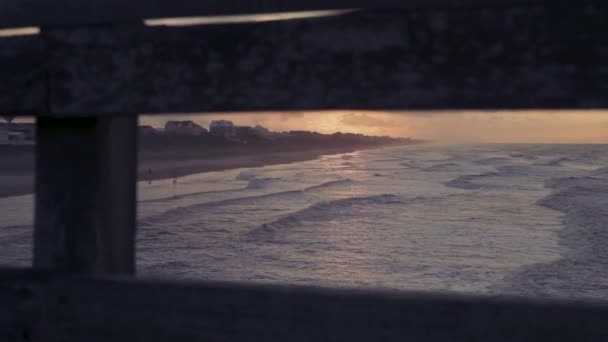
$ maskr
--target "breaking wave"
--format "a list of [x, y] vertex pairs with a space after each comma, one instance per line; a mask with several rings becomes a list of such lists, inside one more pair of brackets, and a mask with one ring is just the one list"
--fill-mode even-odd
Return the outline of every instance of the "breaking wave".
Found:
[[[303, 194], [304, 193], [336, 186], [354, 184], [353, 180], [347, 178], [345, 179], [334, 180], [308, 187], [302, 190], [290, 190], [257, 195], [245, 196], [236, 198], [213, 201], [203, 203], [199, 203], [187, 206], [180, 206], [166, 211], [159, 214], [147, 217], [140, 220], [140, 225], [145, 226], [164, 220], [178, 219], [184, 215], [193, 214], [210, 207], [218, 207], [227, 205], [231, 205], [267, 199], [277, 197], [283, 197]], [[247, 189], [258, 189], [260, 188], [247, 187]], [[249, 181], [255, 180], [257, 178], [254, 178]]]
[[235, 180], [249, 180], [257, 177], [257, 174], [253, 172], [249, 171], [241, 171], [235, 178]]
[[510, 157], [514, 158], [518, 158], [526, 160], [534, 160], [538, 159], [538, 156], [530, 154], [520, 153], [512, 153], [511, 152]]
[[[522, 188], [522, 187], [513, 183], [505, 182], [505, 178], [509, 177], [532, 176], [543, 175], [546, 171], [537, 167], [536, 169], [528, 165], [504, 165], [495, 167], [496, 171], [476, 174], [463, 175], [445, 183], [446, 186], [467, 190], [488, 189], [503, 189], [507, 188], [514, 189]], [[489, 182], [485, 183], [480, 181], [489, 178], [495, 178], [500, 181], [494, 183]]]
[[310, 191], [320, 189], [328, 188], [333, 186], [344, 185], [351, 185], [355, 182], [351, 179], [345, 178], [347, 179], [342, 179], [325, 182], [318, 185], [315, 185], [307, 188], [303, 190], [306, 191]]
[[146, 200], [139, 200], [138, 202], [139, 204], [150, 203], [164, 203], [170, 201], [183, 199], [207, 195], [224, 193], [228, 193], [241, 191], [247, 189], [247, 187], [238, 187], [240, 188], [226, 189], [220, 190], [202, 191], [183, 194], [167, 197], [158, 198]]
[[477, 179], [478, 180], [490, 177], [495, 177], [500, 175], [496, 172], [485, 172], [487, 173], [468, 175], [464, 175], [457, 178], [446, 183], [445, 185], [456, 188], [468, 190], [474, 190], [483, 188], [498, 187], [494, 185], [476, 183]]
[[608, 298], [608, 228], [608, 179], [585, 176], [586, 177], [569, 177], [554, 179], [546, 182], [546, 186], [554, 190], [551, 194], [539, 201], [538, 204], [563, 213], [562, 221], [564, 228], [559, 234], [560, 244], [568, 250], [562, 259], [548, 263], [536, 264], [524, 267], [505, 278], [504, 284], [495, 288], [495, 292], [517, 295], [589, 299]]
[[561, 157], [547, 162], [543, 165], [550, 166], [563, 166], [563, 163], [566, 162], [571, 162], [572, 160], [572, 159], [565, 157]]
[[356, 214], [357, 210], [351, 210], [356, 206], [365, 206], [382, 204], [393, 205], [402, 205], [408, 203], [398, 196], [390, 194], [383, 194], [383, 195], [359, 197], [354, 197], [330, 201], [317, 203], [303, 209], [282, 217], [272, 222], [263, 224], [253, 229], [246, 234], [246, 237], [250, 239], [267, 241], [272, 239], [276, 233], [289, 228], [302, 226], [306, 222], [316, 222], [328, 219], [334, 219], [343, 215], [349, 215]]
[[483, 165], [493, 165], [502, 164], [508, 162], [510, 162], [510, 159], [502, 157], [490, 157], [492, 158], [488, 158], [477, 160], [475, 162], [476, 164]]
[[252, 178], [248, 180], [247, 189], [260, 189], [268, 187], [270, 185], [275, 182], [280, 180], [280, 178], [277, 178], [269, 177], [267, 178]]
[[500, 166], [496, 168], [498, 172], [501, 176], [525, 176], [530, 175], [534, 173], [534, 169], [528, 165], [503, 165], [505, 166]]
[[439, 164], [428, 167], [423, 169], [423, 171], [458, 171], [462, 168], [459, 164], [455, 163], [441, 163], [443, 164]]

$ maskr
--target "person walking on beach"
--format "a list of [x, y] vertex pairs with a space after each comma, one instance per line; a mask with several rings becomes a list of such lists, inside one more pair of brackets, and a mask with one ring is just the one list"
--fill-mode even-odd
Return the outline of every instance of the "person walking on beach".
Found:
[[150, 168], [148, 168], [148, 184], [151, 184], [152, 176], [152, 169]]

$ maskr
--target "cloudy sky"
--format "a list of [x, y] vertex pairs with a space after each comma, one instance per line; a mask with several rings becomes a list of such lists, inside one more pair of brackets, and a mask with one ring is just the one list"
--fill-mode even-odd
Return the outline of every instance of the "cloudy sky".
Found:
[[375, 135], [405, 136], [447, 142], [492, 142], [515, 143], [608, 143], [608, 111], [518, 112], [411, 112], [405, 113], [358, 111], [332, 111], [327, 112], [243, 113], [198, 115], [194, 114], [142, 116], [140, 123], [160, 127], [169, 119], [184, 120], [192, 120], [204, 126], [217, 119], [228, 119], [239, 125], [262, 125], [276, 131], [299, 130], [310, 130], [324, 133], [343, 132], [351, 132]]

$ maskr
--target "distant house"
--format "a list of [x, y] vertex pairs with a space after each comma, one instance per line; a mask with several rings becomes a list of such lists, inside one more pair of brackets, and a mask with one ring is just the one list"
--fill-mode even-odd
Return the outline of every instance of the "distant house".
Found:
[[223, 137], [228, 138], [234, 137], [236, 133], [235, 125], [231, 121], [225, 120], [213, 120], [210, 125], [210, 133], [215, 136]]
[[147, 125], [142, 125], [138, 127], [138, 133], [143, 136], [154, 135], [158, 134], [159, 132], [158, 130], [151, 126]]
[[264, 127], [260, 125], [257, 125], [252, 128], [254, 134], [263, 139], [270, 140], [274, 138], [275, 138], [275, 133], [274, 135], [271, 131]]
[[312, 136], [317, 133], [315, 132], [300, 130], [292, 130], [288, 132], [288, 134], [294, 137], [308, 137]]
[[235, 126], [234, 129], [234, 135], [232, 139], [242, 143], [248, 143], [254, 140], [259, 140], [259, 136], [255, 130], [255, 129], [249, 126]]
[[0, 123], [0, 145], [33, 145], [35, 142], [35, 124], [31, 123]]
[[5, 123], [0, 123], [0, 145], [5, 145], [9, 144], [9, 124]]
[[206, 133], [208, 129], [206, 129], [192, 121], [168, 121], [165, 125], [165, 131], [164, 129], [165, 134], [184, 135], [200, 135]]
[[323, 135], [317, 132], [298, 130], [293, 130], [288, 132], [288, 136], [295, 139], [317, 139], [322, 137]]

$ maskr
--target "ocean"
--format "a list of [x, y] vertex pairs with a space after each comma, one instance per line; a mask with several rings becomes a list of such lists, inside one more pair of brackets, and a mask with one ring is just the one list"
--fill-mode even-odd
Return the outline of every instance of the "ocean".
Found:
[[[418, 144], [326, 156], [311, 161], [193, 175], [176, 179], [139, 183], [137, 255], [138, 276], [173, 279], [202, 279], [341, 287], [368, 288], [587, 299], [608, 299], [608, 145], [452, 145]], [[25, 266], [31, 262], [32, 200], [30, 196], [0, 198], [0, 265]]]

